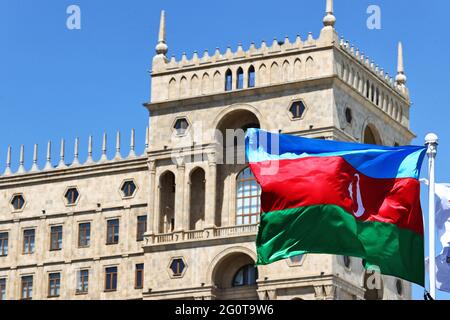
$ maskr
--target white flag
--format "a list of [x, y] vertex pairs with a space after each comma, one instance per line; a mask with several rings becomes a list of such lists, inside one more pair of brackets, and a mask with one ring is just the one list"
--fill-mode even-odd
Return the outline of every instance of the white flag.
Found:
[[450, 292], [450, 184], [441, 184], [435, 183], [436, 203], [436, 226], [441, 244], [443, 248], [441, 252], [436, 258], [436, 288], [442, 291]]

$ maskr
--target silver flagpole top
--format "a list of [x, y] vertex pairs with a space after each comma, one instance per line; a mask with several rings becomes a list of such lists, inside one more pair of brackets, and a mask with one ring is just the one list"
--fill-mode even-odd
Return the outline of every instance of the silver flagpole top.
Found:
[[438, 144], [438, 137], [437, 135], [433, 133], [430, 133], [426, 135], [425, 140], [426, 144]]
[[425, 144], [428, 148], [427, 150], [427, 154], [429, 157], [433, 157], [436, 155], [437, 151], [438, 142], [439, 140], [437, 135], [433, 133], [430, 133], [426, 135], [425, 140]]

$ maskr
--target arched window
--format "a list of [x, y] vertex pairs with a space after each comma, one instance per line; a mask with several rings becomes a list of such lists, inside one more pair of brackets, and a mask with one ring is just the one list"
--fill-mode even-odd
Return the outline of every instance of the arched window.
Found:
[[236, 224], [238, 225], [255, 224], [259, 222], [260, 208], [261, 206], [260, 201], [261, 189], [249, 167], [239, 173], [237, 178], [236, 201], [237, 205], [236, 212]]
[[232, 73], [230, 69], [228, 69], [225, 76], [225, 91], [231, 91], [232, 89]]
[[244, 266], [238, 270], [233, 279], [232, 287], [250, 286], [256, 284], [256, 280], [258, 277], [258, 273], [257, 269], [254, 265], [250, 264]]
[[255, 87], [255, 69], [253, 65], [251, 65], [248, 71], [248, 88], [252, 88]]
[[237, 71], [236, 88], [239, 89], [243, 89], [244, 81], [244, 73], [242, 68], [239, 68]]

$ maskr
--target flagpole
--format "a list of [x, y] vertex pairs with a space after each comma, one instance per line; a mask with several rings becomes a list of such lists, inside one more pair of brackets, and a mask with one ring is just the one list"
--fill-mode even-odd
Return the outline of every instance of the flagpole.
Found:
[[429, 160], [429, 217], [428, 221], [429, 229], [429, 278], [430, 294], [433, 299], [436, 299], [436, 271], [435, 238], [435, 159], [437, 152], [438, 139], [437, 135], [433, 133], [429, 133], [425, 138], [425, 144], [427, 147], [427, 153]]

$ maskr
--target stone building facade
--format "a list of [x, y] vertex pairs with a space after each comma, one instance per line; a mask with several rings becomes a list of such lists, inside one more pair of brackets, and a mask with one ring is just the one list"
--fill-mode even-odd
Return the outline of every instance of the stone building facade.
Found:
[[98, 161], [92, 160], [92, 139], [87, 161], [80, 165], [77, 140], [75, 146], [75, 161], [65, 164], [64, 140], [61, 144], [61, 158], [58, 165], [52, 164], [50, 142], [46, 168], [38, 169], [36, 146], [33, 167], [25, 170], [23, 147], [19, 171], [11, 173], [11, 149], [9, 149], [6, 171], [0, 178], [0, 297], [7, 299], [359, 299], [411, 299], [411, 284], [392, 277], [374, 275], [365, 271], [359, 258], [308, 254], [256, 268], [255, 240], [257, 229], [260, 190], [245, 163], [224, 163], [227, 154], [242, 155], [241, 141], [224, 147], [221, 139], [228, 129], [243, 129], [255, 127], [314, 138], [391, 145], [409, 144], [414, 136], [409, 127], [410, 102], [403, 66], [402, 48], [399, 44], [398, 73], [394, 80], [359, 51], [339, 37], [334, 27], [333, 2], [328, 0], [324, 25], [317, 39], [311, 33], [304, 39], [274, 41], [270, 46], [264, 42], [258, 48], [253, 43], [246, 52], [240, 44], [236, 51], [194, 54], [192, 58], [168, 59], [165, 29], [165, 13], [161, 15], [159, 38], [152, 66], [151, 102], [144, 104], [149, 112], [145, 154], [135, 155], [133, 133], [129, 157], [121, 158], [119, 134], [117, 138], [117, 154], [112, 160], [106, 157], [106, 136], [104, 137], [102, 158]]

